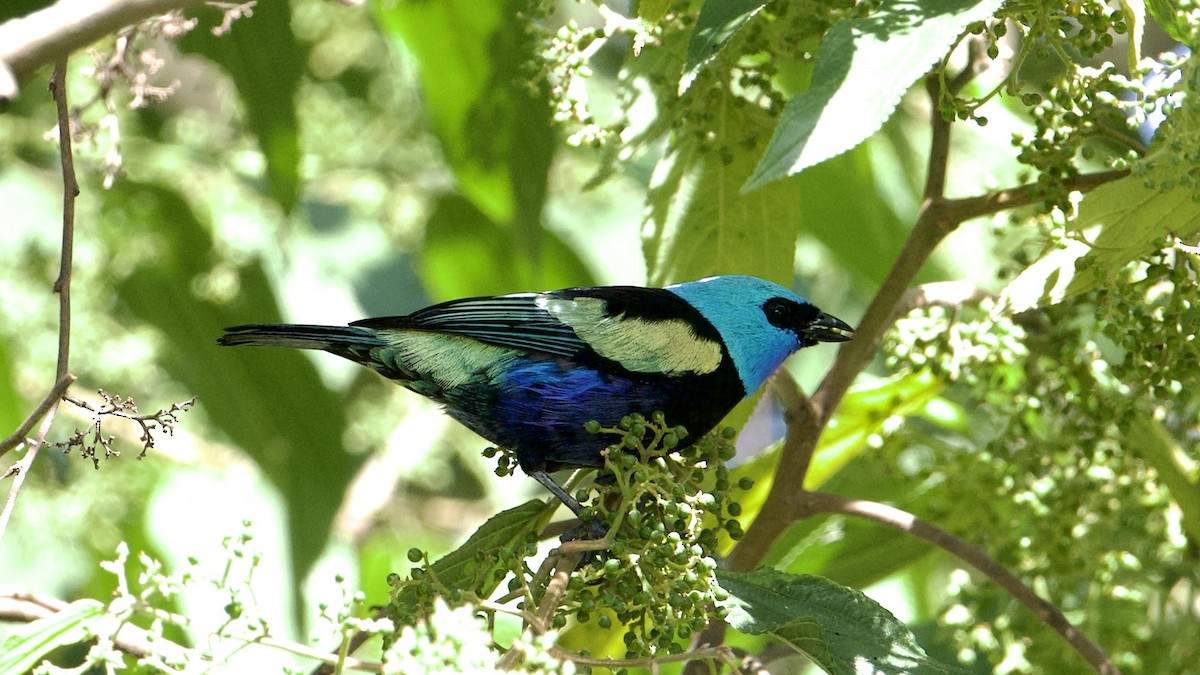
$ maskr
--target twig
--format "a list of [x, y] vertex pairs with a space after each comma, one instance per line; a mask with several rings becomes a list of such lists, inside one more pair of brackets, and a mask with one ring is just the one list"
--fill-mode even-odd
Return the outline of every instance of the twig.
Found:
[[[1006, 189], [974, 197], [944, 200], [942, 207], [943, 215], [948, 221], [958, 224], [974, 218], [1036, 203], [1044, 198], [1046, 186], [1036, 183], [1030, 183], [1018, 187]], [[1061, 187], [1069, 191], [1087, 192], [1104, 184], [1130, 175], [1130, 170], [1111, 170], [1075, 176], [1062, 180]]]
[[[544, 633], [550, 625], [565, 592], [572, 573], [579, 564], [585, 551], [578, 546], [583, 542], [573, 541], [562, 545], [547, 560], [554, 559], [554, 573], [547, 584], [532, 621], [528, 622], [529, 628], [536, 634]], [[504, 654], [497, 662], [497, 670], [510, 670], [519, 665], [525, 654], [519, 649], [514, 647]]]
[[[930, 77], [926, 86], [932, 103], [931, 142], [923, 197], [915, 224], [894, 265], [857, 326], [855, 339], [843, 344], [829, 372], [809, 399], [805, 399], [781, 378], [777, 383], [784, 395], [788, 428], [775, 480], [761, 510], [728, 560], [731, 569], [748, 570], [758, 565], [787, 525], [813, 514], [813, 494], [804, 490], [803, 484], [820, 436], [854, 380], [877, 352], [882, 337], [901, 309], [920, 299], [907, 289], [939, 243], [966, 220], [1030, 204], [1042, 198], [1045, 189], [1036, 183], [965, 199], [946, 199], [945, 194], [949, 157], [951, 125], [938, 111], [941, 81]], [[957, 544], [931, 534], [942, 531], [920, 521], [921, 525], [912, 525], [912, 532], [954, 552], [961, 551], [979, 561], [983, 572], [1007, 580], [1001, 583], [1061, 634], [1102, 673], [1116, 673], [1116, 668], [1101, 650], [1072, 627], [1055, 607], [1043, 601], [980, 550], [956, 539]], [[1123, 171], [1110, 171], [1071, 178], [1063, 182], [1065, 189], [1085, 191], [1128, 174]], [[961, 86], [965, 80], [956, 79], [953, 86]], [[1014, 590], [1013, 580], [1024, 590]]]
[[[352, 654], [370, 639], [375, 633], [363, 630], [358, 630], [350, 639], [345, 651], [346, 654]], [[334, 675], [336, 668], [336, 662], [330, 662], [326, 661], [317, 666], [310, 675]], [[372, 616], [372, 620], [380, 620], [388, 617], [388, 612], [386, 607], [380, 607]]]
[[[723, 644], [728, 627], [726, 621], [713, 617], [702, 631], [692, 636], [690, 653], [694, 656], [709, 646]], [[682, 670], [682, 675], [708, 675], [711, 671], [711, 667], [702, 658], [694, 658], [685, 664]]]
[[42, 66], [65, 58], [73, 52], [125, 27], [174, 10], [186, 9], [204, 4], [206, 0], [59, 0], [59, 2], [21, 18], [13, 19], [0, 25], [0, 70], [7, 75], [0, 78], [0, 105], [12, 100], [17, 94], [17, 85], [27, 81]]
[[45, 443], [46, 436], [54, 420], [58, 405], [61, 400], [55, 400], [44, 417], [35, 441], [29, 446], [25, 456], [6, 471], [2, 478], [12, 477], [13, 481], [3, 508], [0, 512], [0, 537], [2, 537], [7, 528], [16, 502], [17, 496], [29, 471], [41, 448]]
[[[71, 377], [69, 373], [69, 349], [71, 322], [70, 285], [73, 261], [74, 201], [79, 191], [73, 166], [70, 121], [67, 99], [66, 74], [67, 60], [65, 56], [57, 62], [50, 84], [50, 90], [56, 104], [63, 179], [63, 227], [60, 272], [53, 289], [59, 296], [59, 335], [55, 382], [55, 388], [65, 380], [69, 386]], [[9, 469], [4, 475], [14, 477], [0, 517], [0, 538], [5, 533], [20, 490], [46, 438], [56, 414], [60, 398], [53, 401], [45, 413], [35, 441], [29, 447], [24, 458]]]
[[963, 560], [1001, 586], [1023, 605], [1034, 612], [1037, 618], [1060, 634], [1101, 675], [1116, 675], [1120, 672], [1103, 650], [1070, 623], [1055, 605], [1042, 598], [1004, 566], [987, 554], [984, 550], [901, 509], [872, 501], [853, 499], [829, 493], [807, 492], [799, 500], [804, 517], [822, 513], [850, 515], [879, 523], [915, 535]]
[[69, 373], [64, 377], [59, 379], [38, 405], [12, 434], [0, 443], [0, 457], [21, 443], [27, 441], [27, 436], [29, 432], [48, 412], [59, 400], [77, 378]]

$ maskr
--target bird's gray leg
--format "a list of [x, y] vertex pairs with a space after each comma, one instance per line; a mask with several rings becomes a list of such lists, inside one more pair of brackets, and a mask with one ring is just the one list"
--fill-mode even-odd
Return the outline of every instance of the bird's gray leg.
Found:
[[528, 473], [539, 482], [572, 511], [577, 517], [581, 515], [582, 505], [565, 491], [557, 482], [544, 471], [540, 470], [536, 470]]
[[[562, 535], [560, 540], [565, 542], [580, 539], [587, 539], [594, 540], [601, 539], [607, 534], [608, 528], [603, 519], [597, 516]], [[582, 520], [581, 511], [584, 507], [570, 495], [543, 470], [535, 470], [528, 473], [550, 491], [557, 498], [570, 509]], [[581, 561], [581, 565], [590, 560], [590, 556]]]

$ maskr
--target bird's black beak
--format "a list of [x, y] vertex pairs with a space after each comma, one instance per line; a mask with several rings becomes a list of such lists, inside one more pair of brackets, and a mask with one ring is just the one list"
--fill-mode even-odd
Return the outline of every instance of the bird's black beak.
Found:
[[854, 329], [843, 321], [828, 314], [822, 313], [808, 327], [805, 331], [806, 335], [811, 339], [822, 342], [842, 342], [850, 340], [854, 337]]

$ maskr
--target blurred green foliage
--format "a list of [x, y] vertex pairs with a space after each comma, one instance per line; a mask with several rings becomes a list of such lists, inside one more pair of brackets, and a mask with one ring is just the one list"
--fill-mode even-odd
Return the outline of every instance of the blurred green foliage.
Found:
[[[889, 82], [871, 68], [827, 86], [818, 66], [881, 53], [880, 35], [853, 33], [866, 16], [894, 29], [890, 2], [641, 2], [633, 18], [577, 2], [376, 1], [357, 9], [322, 0], [261, 3], [218, 37], [219, 10], [198, 10], [202, 23], [175, 42], [156, 24], [142, 25], [118, 65], [174, 93], [129, 110], [138, 93], [107, 59], [119, 53], [111, 38], [70, 60], [69, 92], [78, 110], [79, 201], [71, 360], [79, 396], [99, 388], [136, 397], [145, 413], [197, 395], [200, 404], [138, 464], [138, 426], [103, 419], [125, 457], [92, 465], [48, 449], [27, 480], [0, 553], [0, 578], [74, 601], [88, 622], [118, 584], [97, 566], [123, 541], [183, 569], [191, 556], [221, 566], [241, 521], [250, 518], [262, 549], [253, 592], [279, 634], [299, 636], [345, 593], [335, 574], [368, 591], [362, 606], [387, 602], [387, 573], [408, 571], [414, 545], [439, 558], [498, 511], [527, 517], [533, 482], [495, 476], [478, 440], [399, 388], [324, 356], [267, 350], [219, 350], [213, 341], [226, 325], [280, 320], [334, 324], [456, 297], [599, 283], [660, 284], [717, 273], [748, 272], [797, 286], [836, 316], [858, 317], [887, 275], [920, 205], [930, 113], [954, 120], [949, 152], [951, 196], [972, 197], [1030, 182], [1040, 191], [1032, 207], [963, 226], [925, 266], [917, 281], [968, 281], [988, 300], [915, 310], [886, 336], [883, 355], [847, 395], [820, 444], [806, 487], [891, 503], [979, 545], [1050, 600], [1130, 673], [1184, 672], [1198, 657], [1200, 356], [1197, 352], [1198, 74], [1194, 60], [1159, 54], [1195, 38], [1195, 11], [1163, 3], [1043, 3], [942, 3], [947, 21], [907, 27], [929, 37], [901, 55], [887, 51]], [[863, 589], [906, 623], [931, 656], [986, 672], [1078, 672], [1084, 663], [1028, 611], [948, 555], [902, 533], [836, 515], [794, 522], [766, 556], [769, 566]], [[0, 437], [11, 432], [49, 388], [56, 350], [59, 177], [44, 71], [0, 117], [0, 314]], [[748, 526], [775, 480], [781, 430], [775, 398], [767, 396], [749, 420], [731, 480], [754, 479], [736, 519]], [[931, 103], [913, 83], [936, 59], [951, 79], [971, 49], [989, 66], [961, 92]], [[620, 631], [573, 623], [561, 644], [622, 657]], [[1109, 167], [1132, 169], [1130, 176], [1073, 198], [1062, 181]], [[789, 364], [809, 389], [834, 355], [816, 348]], [[95, 420], [65, 405], [49, 440], [60, 443]], [[191, 589], [163, 603], [169, 610], [226, 617]], [[1139, 51], [1164, 78], [1129, 71], [1129, 36], [1146, 34]], [[238, 666], [279, 668], [279, 655], [248, 652]], [[756, 168], [781, 142], [796, 150], [803, 155]], [[20, 2], [0, 8], [0, 22], [48, 3]], [[170, 639], [201, 644], [203, 632], [175, 630]], [[1167, 116], [1147, 143], [1136, 126]], [[764, 639], [736, 635], [730, 642], [759, 650]], [[824, 41], [852, 33], [867, 44]]]

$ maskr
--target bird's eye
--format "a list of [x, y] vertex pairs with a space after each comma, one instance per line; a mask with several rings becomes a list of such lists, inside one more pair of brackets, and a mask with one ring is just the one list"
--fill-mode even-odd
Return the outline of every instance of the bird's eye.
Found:
[[781, 298], [772, 298], [763, 305], [763, 311], [770, 323], [778, 327], [788, 327], [791, 312], [788, 305], [787, 301]]

